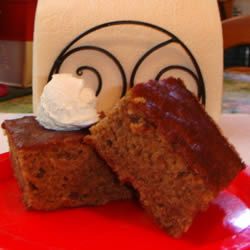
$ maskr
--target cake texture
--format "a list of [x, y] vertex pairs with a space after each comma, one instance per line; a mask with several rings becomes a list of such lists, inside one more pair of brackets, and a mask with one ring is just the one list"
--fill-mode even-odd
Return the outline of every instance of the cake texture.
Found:
[[5, 121], [2, 125], [8, 137], [13, 169], [23, 194], [23, 201], [27, 208], [38, 210], [51, 210], [61, 208], [82, 206], [83, 205], [98, 205], [107, 203], [107, 201], [128, 199], [132, 197], [131, 192], [127, 187], [121, 184], [106, 164], [95, 152], [90, 146], [84, 143], [84, 137], [88, 134], [88, 130], [62, 132], [58, 131], [48, 130], [41, 127], [34, 117], [29, 116], [18, 119]]
[[228, 185], [244, 166], [238, 155], [222, 134], [214, 122], [207, 114], [194, 95], [186, 89], [181, 79], [170, 78], [159, 81], [150, 81], [144, 84], [138, 84], [130, 90], [126, 96], [122, 98], [107, 116], [90, 129], [92, 135], [87, 137], [90, 144], [91, 142], [117, 175], [123, 183], [130, 183], [138, 192], [140, 200], [143, 206], [170, 235], [178, 237], [188, 230], [197, 212], [206, 209], [210, 201], [214, 199], [220, 191]]

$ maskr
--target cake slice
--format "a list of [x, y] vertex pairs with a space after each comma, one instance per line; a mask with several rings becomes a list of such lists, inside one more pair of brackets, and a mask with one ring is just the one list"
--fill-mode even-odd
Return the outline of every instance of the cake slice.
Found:
[[132, 197], [131, 191], [125, 186], [120, 184], [116, 177], [105, 163], [95, 152], [92, 148], [84, 143], [84, 137], [88, 134], [88, 130], [69, 132], [54, 131], [45, 129], [38, 124], [34, 117], [29, 116], [14, 120], [7, 120], [2, 125], [8, 137], [13, 168], [16, 177], [23, 193], [23, 201], [27, 208], [38, 210], [51, 210], [61, 208], [82, 206], [83, 205], [98, 205], [107, 203], [107, 201], [128, 199]]
[[170, 235], [178, 237], [188, 230], [197, 212], [206, 209], [210, 201], [214, 199], [220, 190], [226, 187], [244, 166], [236, 151], [227, 141], [213, 121], [207, 114], [194, 95], [186, 89], [181, 79], [170, 78], [162, 81], [150, 81], [144, 84], [138, 84], [123, 98], [119, 102], [106, 117], [90, 129], [92, 135], [88, 137], [88, 142], [93, 144], [99, 153], [116, 173], [123, 183], [129, 183], [138, 191], [140, 200], [145, 209], [149, 212]]

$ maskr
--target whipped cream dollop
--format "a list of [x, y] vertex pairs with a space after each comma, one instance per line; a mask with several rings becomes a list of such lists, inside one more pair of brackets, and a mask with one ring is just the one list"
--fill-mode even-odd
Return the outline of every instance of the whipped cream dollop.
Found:
[[73, 77], [71, 74], [54, 74], [52, 79], [44, 88], [43, 92], [41, 96], [40, 103], [37, 114], [37, 121], [44, 127], [48, 129], [57, 130], [63, 130], [67, 131], [72, 130], [78, 130], [82, 128], [87, 127], [97, 122], [99, 119], [96, 109], [96, 99], [97, 99], [93, 90], [84, 86], [84, 80]]

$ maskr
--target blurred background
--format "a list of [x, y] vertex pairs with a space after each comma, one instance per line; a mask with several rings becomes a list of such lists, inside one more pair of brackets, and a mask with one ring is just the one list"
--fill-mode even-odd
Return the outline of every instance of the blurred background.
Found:
[[[34, 20], [37, 0], [0, 0], [0, 112], [13, 113], [32, 113], [32, 47]], [[224, 113], [246, 113], [250, 114], [250, 0], [218, 0], [218, 7], [220, 12], [224, 39], [224, 66], [225, 70], [224, 77], [224, 91], [222, 109]]]
[[222, 106], [222, 111], [225, 113], [245, 113], [250, 114], [250, 0], [220, 0], [218, 3], [221, 16], [223, 32], [224, 44], [224, 92]]

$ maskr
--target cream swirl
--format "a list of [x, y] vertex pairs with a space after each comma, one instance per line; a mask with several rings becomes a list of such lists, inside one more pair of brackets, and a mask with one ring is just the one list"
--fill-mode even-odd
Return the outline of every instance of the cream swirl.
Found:
[[93, 90], [84, 86], [85, 85], [83, 80], [74, 77], [70, 74], [54, 74], [52, 79], [44, 88], [43, 92], [41, 96], [40, 103], [37, 114], [37, 121], [44, 127], [48, 129], [57, 130], [78, 130], [82, 128], [87, 127], [97, 122], [99, 118], [96, 109], [96, 99], [97, 99]]

